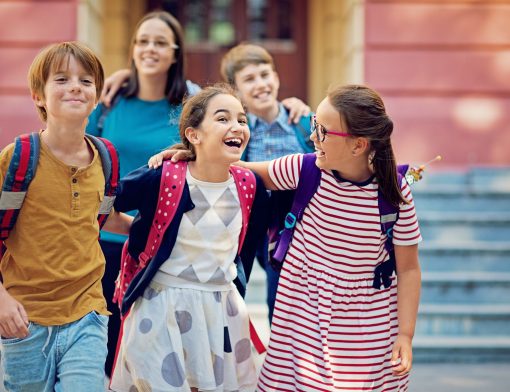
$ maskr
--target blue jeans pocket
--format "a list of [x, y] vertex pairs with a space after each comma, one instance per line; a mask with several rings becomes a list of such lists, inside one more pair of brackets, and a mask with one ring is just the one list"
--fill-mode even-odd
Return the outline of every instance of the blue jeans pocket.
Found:
[[88, 316], [94, 323], [107, 330], [109, 317], [98, 313], [95, 311], [93, 311], [88, 314]]
[[7, 338], [1, 337], [0, 340], [1, 344], [6, 345], [8, 345], [18, 343], [23, 341], [29, 337], [33, 326], [33, 323], [29, 321], [28, 328], [28, 334], [26, 337], [22, 338]]

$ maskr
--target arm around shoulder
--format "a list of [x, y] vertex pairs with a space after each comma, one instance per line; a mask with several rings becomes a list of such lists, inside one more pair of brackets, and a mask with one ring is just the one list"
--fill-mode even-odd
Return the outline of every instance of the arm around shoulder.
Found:
[[248, 169], [252, 171], [256, 174], [261, 178], [266, 189], [272, 190], [276, 190], [277, 188], [273, 182], [270, 177], [269, 172], [270, 161], [251, 162], [239, 161], [235, 163], [236, 166], [240, 166]]

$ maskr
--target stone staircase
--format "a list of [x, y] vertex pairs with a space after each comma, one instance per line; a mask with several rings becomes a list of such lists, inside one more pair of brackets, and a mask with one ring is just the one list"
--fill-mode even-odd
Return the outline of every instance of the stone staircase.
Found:
[[[421, 300], [414, 344], [415, 362], [510, 362], [510, 168], [477, 168], [466, 172], [426, 173], [423, 180], [413, 186], [413, 193], [424, 241], [420, 245], [420, 261], [423, 273]], [[247, 300], [251, 316], [263, 340], [267, 341], [269, 334], [265, 304], [265, 273], [256, 265], [248, 287]]]
[[420, 245], [420, 260], [423, 272], [421, 301], [414, 345], [415, 360], [433, 362], [443, 361], [458, 362], [510, 361], [510, 168], [477, 168], [464, 173], [425, 174], [425, 179], [412, 187], [424, 242]]

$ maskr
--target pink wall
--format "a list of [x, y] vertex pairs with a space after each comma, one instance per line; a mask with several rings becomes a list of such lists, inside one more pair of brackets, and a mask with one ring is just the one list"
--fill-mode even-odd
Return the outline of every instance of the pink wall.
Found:
[[467, 166], [473, 164], [510, 164], [510, 30], [507, 25], [510, 18], [510, 1], [487, 0], [482, 2], [473, 0], [416, 1], [390, 0], [368, 0], [366, 4], [366, 28], [365, 81], [383, 95], [388, 111], [396, 125], [394, 133], [394, 145], [399, 161], [420, 163], [440, 154], [444, 156], [443, 166]]
[[27, 81], [27, 75], [28, 69], [34, 57], [42, 47], [54, 42], [77, 39], [77, 0], [44, 1], [32, 0], [17, 0], [8, 1], [0, 0], [0, 148], [11, 142], [14, 136], [18, 134], [38, 129], [42, 126], [30, 97]]

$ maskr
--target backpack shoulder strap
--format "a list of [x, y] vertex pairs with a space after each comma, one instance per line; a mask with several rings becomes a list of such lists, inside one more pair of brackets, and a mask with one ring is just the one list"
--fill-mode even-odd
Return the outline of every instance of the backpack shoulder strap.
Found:
[[246, 235], [249, 222], [249, 219], [255, 197], [256, 189], [256, 179], [253, 172], [245, 168], [234, 166], [230, 166], [230, 172], [234, 179], [238, 193], [241, 208], [242, 218], [242, 225], [239, 242], [238, 253], [239, 254], [243, 245]]
[[291, 126], [295, 132], [298, 136], [298, 140], [301, 146], [305, 152], [310, 153], [315, 150], [314, 144], [310, 137], [311, 133], [310, 132], [311, 114], [301, 117], [299, 122], [296, 124], [291, 124]]
[[86, 135], [89, 140], [94, 144], [99, 153], [105, 179], [105, 186], [104, 197], [99, 209], [98, 219], [100, 228], [104, 225], [113, 206], [117, 192], [119, 183], [119, 161], [118, 154], [114, 146], [109, 140], [91, 135]]
[[300, 174], [298, 185], [296, 189], [292, 206], [290, 212], [288, 212], [285, 218], [284, 227], [277, 248], [274, 253], [273, 258], [279, 261], [283, 261], [292, 238], [296, 223], [301, 220], [306, 207], [317, 190], [319, 186], [321, 178], [321, 170], [315, 164], [316, 156], [313, 152], [309, 154], [304, 154]]
[[[399, 207], [389, 203], [380, 191], [378, 193], [378, 203], [381, 228], [381, 232], [386, 234], [386, 240], [384, 246], [390, 257], [390, 259], [376, 268], [375, 272], [374, 285], [375, 288], [380, 288], [381, 282], [387, 289], [391, 284], [390, 277], [396, 269], [394, 254], [393, 237], [393, 228], [399, 216]], [[397, 180], [400, 187], [401, 183], [408, 169], [408, 165], [397, 165]]]
[[163, 163], [160, 185], [158, 201], [154, 216], [144, 251], [141, 252], [138, 258], [142, 269], [152, 259], [157, 252], [163, 239], [166, 230], [173, 219], [178, 208], [186, 181], [186, 175], [187, 163], [182, 161], [175, 163], [168, 160]]
[[2, 187], [2, 191], [0, 197], [0, 240], [6, 240], [15, 224], [26, 195], [29, 186], [35, 175], [39, 157], [40, 145], [39, 133], [34, 132], [16, 137], [14, 144], [14, 150]]
[[[384, 197], [381, 192], [378, 192], [378, 201], [379, 211], [381, 223], [381, 228], [382, 232], [386, 233], [389, 239], [391, 240], [393, 227], [398, 218], [399, 207], [391, 205]], [[403, 179], [408, 168], [408, 165], [397, 165], [397, 180], [400, 187]], [[387, 240], [385, 247], [388, 251], [393, 248], [392, 243], [390, 247]]]

